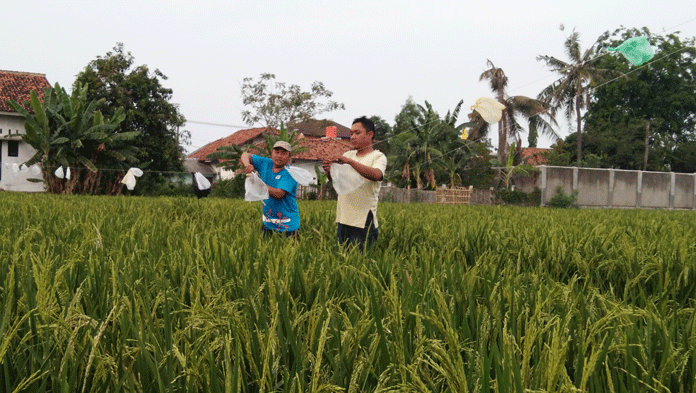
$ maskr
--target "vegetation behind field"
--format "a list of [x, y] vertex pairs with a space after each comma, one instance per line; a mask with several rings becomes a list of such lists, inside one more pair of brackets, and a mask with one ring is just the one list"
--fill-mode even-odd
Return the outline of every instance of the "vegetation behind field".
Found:
[[260, 237], [260, 205], [237, 200], [219, 199], [64, 196], [0, 192], [0, 391], [312, 392], [417, 391], [466, 392], [581, 391], [602, 392], [694, 391], [696, 370], [696, 262], [694, 211], [568, 210], [510, 207], [379, 204], [379, 242], [364, 254], [335, 246], [335, 201], [300, 201], [301, 227], [299, 240]]

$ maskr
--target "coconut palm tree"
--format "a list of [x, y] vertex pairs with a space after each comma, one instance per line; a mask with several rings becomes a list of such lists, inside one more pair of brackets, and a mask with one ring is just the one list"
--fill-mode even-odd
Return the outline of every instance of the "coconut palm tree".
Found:
[[505, 106], [501, 119], [498, 124], [499, 136], [498, 154], [501, 161], [505, 163], [509, 139], [514, 139], [518, 148], [521, 146], [519, 134], [525, 131], [517, 119], [521, 117], [526, 119], [530, 135], [540, 134], [558, 139], [558, 135], [553, 128], [557, 123], [553, 114], [549, 109], [548, 105], [542, 101], [524, 96], [509, 96], [505, 90], [507, 86], [508, 79], [503, 70], [495, 66], [489, 59], [486, 63], [490, 68], [481, 74], [480, 80], [488, 80], [492, 91], [496, 94], [496, 99]]
[[566, 62], [551, 56], [537, 56], [537, 61], [544, 61], [550, 69], [562, 76], [546, 88], [540, 93], [538, 98], [551, 106], [553, 111], [565, 108], [565, 115], [569, 122], [575, 117], [576, 123], [577, 147], [577, 162], [582, 161], [582, 120], [581, 111], [589, 106], [591, 87], [597, 85], [602, 78], [621, 75], [620, 73], [610, 70], [596, 68], [595, 64], [599, 57], [595, 57], [596, 50], [594, 45], [582, 52], [580, 46], [580, 34], [574, 31], [571, 35], [567, 37], [564, 45], [566, 54], [570, 61]]

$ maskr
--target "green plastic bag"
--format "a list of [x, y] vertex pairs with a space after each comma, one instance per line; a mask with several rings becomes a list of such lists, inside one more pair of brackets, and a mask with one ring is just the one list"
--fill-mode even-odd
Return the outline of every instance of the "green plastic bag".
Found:
[[654, 51], [646, 37], [642, 36], [638, 37], [633, 37], [623, 42], [622, 44], [615, 48], [608, 47], [608, 51], [616, 51], [620, 53], [630, 61], [634, 66], [638, 66], [650, 60], [654, 55]]

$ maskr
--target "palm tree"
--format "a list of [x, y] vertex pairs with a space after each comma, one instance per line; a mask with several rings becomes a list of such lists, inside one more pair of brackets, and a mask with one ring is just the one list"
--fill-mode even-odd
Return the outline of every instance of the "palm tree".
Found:
[[503, 70], [495, 66], [489, 59], [486, 63], [490, 68], [481, 74], [480, 80], [488, 80], [492, 91], [496, 94], [497, 100], [505, 106], [501, 119], [498, 124], [499, 136], [498, 154], [501, 161], [505, 163], [507, 155], [508, 139], [515, 139], [517, 147], [521, 145], [519, 135], [524, 129], [517, 119], [520, 116], [527, 119], [530, 136], [538, 133], [558, 139], [558, 135], [553, 128], [557, 123], [547, 104], [539, 100], [523, 96], [508, 96], [505, 90], [507, 86], [508, 79]]
[[562, 76], [541, 92], [538, 98], [551, 106], [554, 112], [559, 109], [565, 108], [565, 115], [569, 122], [574, 116], [576, 120], [577, 150], [577, 162], [582, 161], [582, 120], [581, 111], [589, 106], [591, 87], [596, 85], [601, 78], [617, 74], [616, 71], [595, 68], [594, 64], [600, 57], [594, 57], [595, 53], [594, 45], [582, 52], [580, 48], [579, 33], [574, 31], [571, 35], [567, 37], [564, 44], [566, 53], [571, 62], [565, 62], [551, 56], [538, 56], [537, 61], [544, 61], [550, 69]]

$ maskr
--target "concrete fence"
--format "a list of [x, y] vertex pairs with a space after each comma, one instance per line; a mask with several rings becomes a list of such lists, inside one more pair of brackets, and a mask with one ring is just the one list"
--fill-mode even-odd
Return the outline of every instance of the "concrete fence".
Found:
[[569, 167], [539, 166], [540, 172], [524, 182], [524, 189], [538, 185], [541, 191], [541, 206], [546, 205], [557, 192], [559, 186], [567, 196], [577, 190], [577, 204], [582, 207], [646, 208], [669, 209], [696, 209], [696, 174], [689, 174], [669, 172], [657, 172]]

